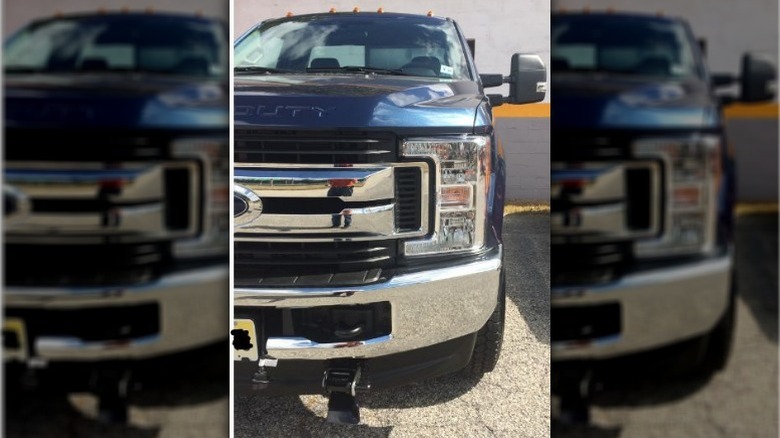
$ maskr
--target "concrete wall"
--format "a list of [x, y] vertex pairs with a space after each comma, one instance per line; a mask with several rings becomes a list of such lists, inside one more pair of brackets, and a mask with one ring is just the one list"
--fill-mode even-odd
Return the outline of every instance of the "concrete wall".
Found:
[[501, 140], [504, 147], [507, 164], [507, 199], [516, 201], [549, 203], [550, 193], [550, 121], [549, 117], [498, 117], [496, 123], [497, 133]]
[[744, 202], [777, 202], [778, 195], [778, 118], [743, 118], [729, 118], [727, 124], [727, 130], [731, 143], [735, 146], [737, 173], [737, 200]]

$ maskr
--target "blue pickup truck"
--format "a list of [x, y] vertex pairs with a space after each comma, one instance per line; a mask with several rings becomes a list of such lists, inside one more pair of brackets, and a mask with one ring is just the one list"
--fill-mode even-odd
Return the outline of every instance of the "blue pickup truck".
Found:
[[[506, 168], [502, 148], [494, 132], [492, 107], [504, 103], [531, 103], [545, 98], [547, 70], [538, 55], [514, 55], [511, 76], [478, 74], [466, 38], [452, 19], [380, 12], [310, 14], [267, 20], [248, 30], [235, 42], [234, 119], [234, 361], [236, 391], [318, 393], [329, 395], [329, 422], [359, 422], [355, 393], [373, 388], [387, 387], [460, 370], [475, 377], [494, 369], [501, 349], [505, 301], [501, 238]], [[485, 88], [510, 83], [510, 97], [485, 94]]]
[[[551, 332], [553, 391], [579, 403], [598, 379], [660, 372], [708, 374], [725, 366], [729, 355], [735, 313], [734, 240], [735, 167], [733, 150], [729, 147], [722, 112], [723, 104], [734, 101], [757, 102], [773, 99], [774, 67], [763, 59], [745, 54], [740, 77], [709, 72], [702, 43], [695, 38], [685, 19], [655, 15], [592, 11], [552, 15], [553, 111], [551, 117]], [[740, 97], [721, 95], [723, 87], [738, 85]]]
[[54, 381], [82, 390], [79, 382], [101, 394], [101, 417], [125, 420], [128, 383], [139, 364], [216, 344], [227, 344], [225, 328], [229, 326], [229, 192], [228, 43], [226, 26], [218, 21], [192, 15], [139, 12], [116, 13], [66, 14], [34, 21], [13, 34], [4, 42], [4, 217], [3, 354], [9, 375], [60, 375]]

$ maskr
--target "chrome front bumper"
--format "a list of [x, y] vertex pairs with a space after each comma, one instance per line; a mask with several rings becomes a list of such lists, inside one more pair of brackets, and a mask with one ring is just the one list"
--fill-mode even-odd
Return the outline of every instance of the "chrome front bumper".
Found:
[[621, 330], [618, 335], [586, 340], [551, 342], [551, 357], [553, 361], [587, 359], [606, 359], [632, 353], [650, 350], [705, 334], [714, 327], [727, 308], [729, 300], [732, 259], [730, 255], [677, 267], [653, 270], [627, 276], [615, 283], [605, 286], [552, 288], [551, 293], [551, 304], [552, 308], [583, 306], [611, 303], [619, 303], [621, 311]]
[[411, 274], [397, 275], [388, 282], [358, 287], [282, 289], [244, 288], [234, 290], [234, 306], [247, 306], [288, 308], [364, 304], [379, 302], [390, 302], [392, 316], [392, 331], [390, 335], [358, 342], [320, 344], [303, 338], [270, 338], [267, 344], [268, 354], [279, 359], [297, 359], [320, 360], [340, 358], [370, 358], [404, 352], [437, 344], [476, 332], [485, 324], [496, 306], [500, 284], [501, 252], [497, 251], [490, 258], [465, 264]]
[[29, 340], [30, 348], [21, 358], [17, 351], [5, 355], [6, 360], [20, 360], [29, 362], [66, 361], [86, 361], [142, 359], [183, 351], [226, 339], [225, 330], [228, 325], [229, 270], [226, 265], [202, 269], [178, 272], [141, 286], [119, 286], [64, 288], [6, 287], [3, 296], [5, 309], [66, 310], [118, 307], [144, 303], [156, 303], [159, 307], [159, 334], [134, 339], [91, 341], [65, 336], [41, 336]]

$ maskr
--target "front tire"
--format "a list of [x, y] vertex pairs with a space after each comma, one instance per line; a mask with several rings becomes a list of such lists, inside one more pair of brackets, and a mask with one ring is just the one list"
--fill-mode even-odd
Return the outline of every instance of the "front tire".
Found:
[[484, 374], [492, 371], [495, 367], [500, 356], [502, 345], [505, 322], [506, 295], [504, 270], [502, 270], [500, 278], [498, 301], [494, 310], [490, 317], [483, 327], [477, 332], [475, 345], [470, 361], [461, 373], [464, 377], [473, 378], [481, 378]]

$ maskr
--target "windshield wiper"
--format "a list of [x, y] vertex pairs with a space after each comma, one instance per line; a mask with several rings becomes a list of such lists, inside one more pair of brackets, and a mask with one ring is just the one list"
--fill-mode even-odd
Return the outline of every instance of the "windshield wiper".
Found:
[[287, 70], [283, 70], [274, 68], [257, 66], [236, 66], [233, 71], [238, 74], [250, 73], [264, 73], [268, 74], [273, 73], [293, 73], [293, 71]]
[[341, 67], [331, 67], [311, 68], [307, 68], [307, 72], [311, 73], [330, 72], [364, 73], [382, 74], [391, 75], [410, 75], [399, 69], [392, 69], [363, 66], [343, 66]]

